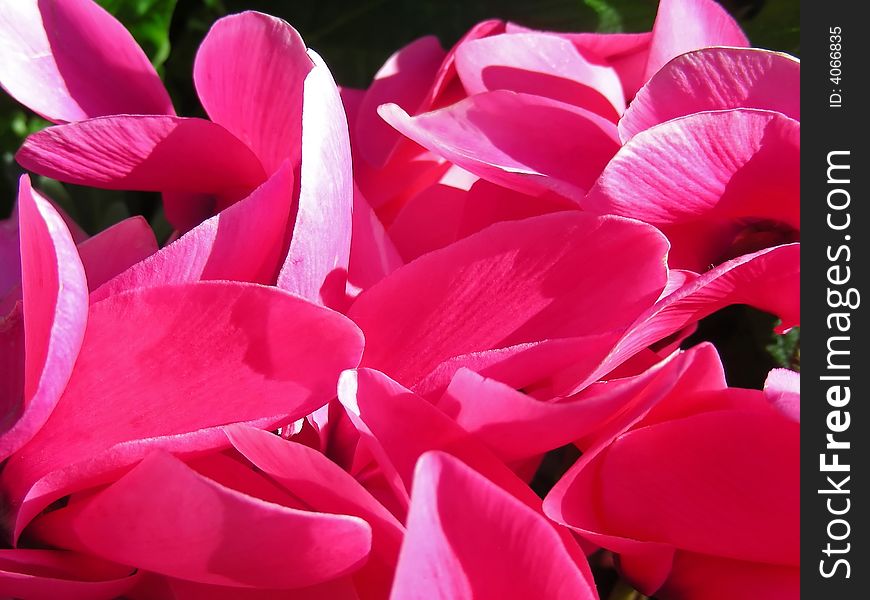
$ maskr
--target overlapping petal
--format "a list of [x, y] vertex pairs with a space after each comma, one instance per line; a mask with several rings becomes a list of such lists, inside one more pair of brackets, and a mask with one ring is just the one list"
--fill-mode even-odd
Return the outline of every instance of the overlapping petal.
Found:
[[400, 558], [396, 579], [391, 598], [452, 598], [565, 597], [584, 599], [598, 598], [595, 590], [583, 576], [573, 559], [566, 551], [553, 527], [540, 515], [455, 458], [440, 452], [423, 454], [416, 466], [407, 534]]
[[514, 190], [535, 195], [550, 192], [578, 201], [582, 199], [606, 164], [618, 149], [618, 135], [612, 122], [588, 110], [544, 97], [501, 90], [497, 90], [472, 96], [446, 108], [412, 117], [395, 105], [384, 105], [379, 110], [382, 117], [394, 127], [422, 146], [482, 178]]
[[65, 508], [49, 514], [35, 524], [35, 533], [44, 540], [62, 546], [71, 547], [178, 578], [214, 585], [283, 589], [305, 587], [340, 577], [358, 567], [367, 557], [371, 542], [371, 530], [365, 522], [355, 517], [310, 512], [276, 503], [277, 498], [264, 499], [230, 487], [200, 473], [168, 454], [155, 452], [110, 486]]
[[51, 121], [70, 122], [114, 114], [175, 114], [170, 98], [149, 60], [122, 24], [92, 0], [3, 0], [0, 4], [0, 85], [20, 102]]
[[[258, 12], [248, 11], [220, 19], [209, 31], [198, 50], [194, 66], [194, 81], [201, 102], [212, 121], [222, 126], [249, 147], [259, 159], [267, 174], [271, 174], [286, 160], [297, 166], [301, 150], [303, 98], [303, 82], [313, 66], [300, 35], [286, 21]], [[275, 98], [280, 98], [281, 108], [274, 106]]]
[[[0, 476], [0, 485], [13, 510], [12, 518], [16, 536], [31, 518], [53, 500], [69, 492], [111, 479], [155, 448], [191, 453], [229, 445], [219, 427], [232, 422], [284, 423], [298, 419], [332, 398], [339, 372], [358, 363], [362, 341], [358, 330], [344, 317], [273, 288], [230, 282], [202, 282], [194, 284], [134, 289], [91, 305], [87, 330], [73, 375], [52, 417], [23, 449], [11, 457]], [[119, 344], [126, 350], [122, 353], [115, 351]]]
[[[14, 371], [3, 375], [18, 383], [3, 384], [5, 391], [20, 392], [3, 398], [0, 443], [0, 458], [4, 459], [19, 449], [34, 437], [52, 413], [70, 377], [82, 343], [88, 318], [87, 302], [87, 284], [84, 270], [75, 245], [63, 220], [51, 204], [32, 189], [28, 176], [23, 176], [20, 181], [18, 210], [23, 298], [23, 345], [14, 330], [10, 333], [13, 345], [9, 348], [12, 368], [23, 363], [23, 377]], [[1, 327], [17, 327], [17, 323], [9, 322]]]

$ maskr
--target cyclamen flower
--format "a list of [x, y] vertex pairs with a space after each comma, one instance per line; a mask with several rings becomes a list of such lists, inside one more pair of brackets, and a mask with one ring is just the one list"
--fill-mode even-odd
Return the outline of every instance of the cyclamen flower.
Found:
[[799, 552], [799, 411], [799, 376], [788, 371], [769, 378], [764, 391], [727, 388], [716, 356], [710, 347], [699, 347], [692, 365], [662, 394], [639, 395], [628, 409], [600, 431], [577, 462], [546, 497], [545, 513], [578, 532], [591, 542], [618, 553], [620, 571], [643, 593], [663, 598], [724, 600], [749, 593], [771, 599], [798, 598], [800, 587]]
[[[795, 85], [798, 64], [788, 57], [741, 47], [748, 43], [734, 21], [711, 0], [664, 0], [650, 34], [555, 34], [490, 20], [475, 27], [448, 53], [427, 37], [394, 54], [366, 91], [337, 88], [327, 68], [284, 21], [252, 11], [217, 21], [197, 54], [193, 80], [210, 120], [177, 118], [158, 77], [126, 30], [91, 0], [0, 2], [0, 85], [58, 125], [31, 136], [17, 156], [24, 166], [66, 181], [110, 188], [160, 190], [178, 235], [160, 250], [145, 220], [130, 218], [84, 241], [61, 214], [22, 177], [16, 216], [0, 226], [0, 251], [21, 266], [1, 271], [0, 492], [8, 549], [0, 550], [0, 593], [29, 598], [324, 598], [330, 599], [599, 598], [585, 554], [600, 547], [617, 554], [621, 573], [644, 593], [691, 599], [755, 591], [775, 599], [796, 595], [798, 380], [788, 371], [773, 372], [763, 392], [729, 388], [713, 347], [678, 348], [700, 319], [729, 304], [748, 303], [781, 317], [781, 330], [799, 324], [799, 243], [789, 243], [800, 224], [792, 190], [800, 108], [780, 91]], [[568, 444], [585, 453], [542, 502], [528, 485], [545, 454]], [[773, 166], [785, 183], [772, 205], [753, 170]], [[727, 494], [739, 485], [756, 485], [778, 514]], [[668, 166], [662, 178], [631, 179], [650, 156]], [[681, 178], [708, 195], [657, 194]], [[764, 456], [765, 482], [745, 467], [751, 454]]]

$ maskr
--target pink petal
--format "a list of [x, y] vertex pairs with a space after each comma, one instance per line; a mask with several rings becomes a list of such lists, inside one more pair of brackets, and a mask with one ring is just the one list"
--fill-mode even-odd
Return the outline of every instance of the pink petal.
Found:
[[411, 115], [419, 111], [446, 54], [435, 36], [426, 36], [414, 41], [391, 55], [376, 74], [359, 107], [359, 116], [356, 123], [355, 140], [358, 144], [358, 150], [363, 158], [374, 166], [385, 166], [401, 139], [400, 134], [382, 120], [377, 113], [380, 105], [390, 102], [395, 103]]
[[423, 454], [416, 466], [407, 533], [400, 557], [392, 599], [427, 598], [564, 598], [595, 599], [597, 594], [562, 544], [557, 533], [546, 519], [455, 458], [440, 452]]
[[585, 209], [601, 214], [617, 214], [636, 218], [652, 223], [677, 223], [708, 216], [735, 219], [743, 218], [766, 219], [800, 230], [799, 181], [800, 155], [800, 124], [778, 113], [746, 109], [726, 111], [694, 114], [656, 126], [637, 135], [620, 149], [582, 204]]
[[199, 47], [194, 64], [194, 80], [199, 97], [210, 118], [248, 145], [259, 159], [267, 173], [272, 173], [287, 159], [294, 168], [298, 164], [302, 131], [301, 116], [303, 109], [303, 82], [313, 66], [301, 37], [289, 24], [280, 19], [257, 12], [248, 11], [220, 19], [212, 27]]
[[787, 416], [795, 421], [800, 422], [800, 373], [785, 369], [774, 369], [769, 374], [764, 384], [764, 394], [767, 400]]
[[[541, 401], [496, 380], [485, 378], [467, 369], [459, 369], [437, 406], [466, 430], [478, 436], [507, 463], [535, 456], [573, 442], [587, 435], [594, 435], [601, 426], [641, 394], [664, 393], [660, 390], [669, 390], [698, 360], [695, 356], [699, 349], [694, 349], [683, 353], [678, 353], [636, 376], [594, 385], [580, 394], [568, 398]], [[702, 352], [710, 352], [710, 346], [699, 346]]]
[[[667, 282], [662, 262], [667, 243], [655, 229], [636, 222], [613, 218], [596, 218], [573, 210], [519, 221], [499, 223], [404, 266], [359, 296], [348, 313], [366, 334], [366, 348], [363, 364], [386, 371], [398, 381], [412, 386], [442, 362], [454, 356], [545, 339], [591, 335], [626, 326], [635, 316], [654, 302]], [[623, 250], [629, 247], [635, 251], [627, 255]]]
[[580, 201], [618, 148], [618, 135], [613, 123], [587, 110], [543, 97], [499, 90], [476, 95], [444, 109], [412, 117], [395, 105], [382, 105], [378, 112], [388, 123], [422, 146], [482, 178], [520, 192], [537, 195], [550, 191], [573, 200]]
[[388, 225], [394, 215], [407, 200], [428, 187], [438, 182], [452, 166], [442, 158], [426, 150], [410, 140], [405, 140], [397, 146], [393, 158], [382, 168], [374, 168], [363, 160], [359, 160], [359, 154], [355, 154], [354, 171], [354, 180], [384, 224]]
[[170, 98], [153, 67], [128, 31], [112, 16], [92, 0], [17, 0], [2, 3], [0, 7], [0, 85], [19, 101], [44, 117], [55, 122], [78, 121], [93, 117], [115, 114], [175, 114]]
[[[456, 54], [466, 43], [493, 35], [497, 35], [505, 32], [505, 22], [498, 19], [489, 19], [479, 22], [470, 28], [448, 51], [435, 76], [426, 98], [423, 102], [421, 107], [424, 111], [445, 106], [467, 95], [459, 82], [456, 64]], [[460, 97], [452, 98], [457, 92]]]
[[198, 473], [169, 454], [154, 452], [116, 482], [90, 497], [49, 515], [35, 525], [35, 534], [50, 543], [67, 546], [151, 571], [207, 584], [284, 589], [310, 586], [339, 577], [358, 568], [368, 555], [371, 541], [371, 530], [363, 520], [354, 517], [316, 513], [286, 507], [227, 487]]
[[29, 136], [15, 158], [24, 168], [65, 182], [109, 189], [211, 193], [236, 193], [253, 188], [266, 178], [261, 164], [246, 146], [221, 126], [206, 120], [161, 116], [122, 115], [115, 117], [104, 117], [76, 123], [51, 127]]
[[[87, 297], [87, 284], [83, 267], [74, 243], [63, 220], [48, 201], [32, 190], [29, 177], [23, 176], [20, 181], [18, 203], [23, 299], [24, 377], [13, 389], [23, 386], [23, 395], [3, 398], [0, 444], [0, 459], [4, 459], [18, 450], [34, 437], [47, 421], [66, 386], [81, 346], [88, 318]], [[15, 343], [12, 352], [20, 358], [20, 347]]]
[[27, 446], [11, 457], [0, 477], [0, 483], [9, 501], [17, 532], [47, 504], [68, 492], [104, 482], [157, 447], [187, 453], [226, 446], [228, 442], [218, 427], [233, 422], [261, 422], [262, 426], [291, 422], [309, 413], [334, 396], [337, 377], [342, 370], [356, 365], [361, 353], [361, 333], [344, 317], [273, 288], [230, 282], [201, 282], [194, 284], [137, 289], [91, 304], [88, 327], [72, 378], [53, 416]]
[[590, 370], [588, 363], [566, 370], [554, 379], [554, 393], [572, 393], [584, 388], [642, 349], [731, 304], [747, 304], [778, 316], [783, 321], [777, 330], [781, 332], [800, 324], [800, 244], [790, 244], [764, 250], [729, 261], [694, 279], [659, 301], [636, 319], [597, 367]]
[[302, 120], [302, 150], [300, 191], [296, 219], [288, 252], [277, 281], [279, 287], [312, 301], [336, 308], [343, 308], [351, 240], [351, 226], [353, 207], [353, 185], [350, 146], [344, 112], [337, 88], [328, 69], [320, 57], [312, 52], [311, 59], [315, 65], [305, 80]]
[[12, 214], [6, 219], [0, 221], [0, 315], [4, 314], [3, 305], [3, 299], [21, 284], [21, 267], [18, 225], [18, 212], [17, 203], [13, 207]]
[[130, 595], [130, 600], [151, 600], [159, 594], [164, 594], [174, 600], [330, 600], [360, 600], [349, 577], [339, 578], [313, 586], [288, 590], [253, 588], [244, 588], [204, 584], [176, 578], [161, 577], [152, 589], [143, 589], [140, 595]]
[[389, 233], [404, 258], [409, 261], [475, 233], [497, 222], [517, 220], [572, 208], [573, 204], [557, 197], [535, 197], [510, 190], [484, 180], [477, 180], [468, 191], [444, 185], [436, 185], [413, 197], [399, 213], [389, 228]]
[[686, 552], [677, 552], [673, 563], [671, 575], [661, 591], [661, 598], [682, 598], [688, 600], [730, 600], [743, 594], [748, 590], [767, 600], [788, 600], [800, 597], [800, 568], [731, 560]]
[[661, 0], [653, 28], [653, 33], [646, 70], [645, 78], [649, 79], [670, 60], [683, 53], [709, 46], [722, 46], [745, 47], [750, 46], [749, 42], [737, 23], [719, 3], [714, 0]]
[[678, 56], [656, 73], [639, 92], [619, 123], [620, 136], [625, 142], [641, 131], [669, 120], [697, 112], [741, 108], [753, 108], [779, 112], [795, 120], [800, 121], [800, 61], [788, 55], [754, 48], [705, 48]]
[[348, 271], [348, 287], [352, 289], [352, 298], [361, 291], [370, 287], [391, 273], [404, 263], [390, 235], [386, 232], [382, 223], [358, 187], [354, 183], [353, 192], [352, 235]]
[[405, 528], [351, 476], [320, 453], [300, 444], [283, 440], [276, 435], [245, 426], [232, 425], [225, 430], [232, 444], [261, 471], [291, 492], [293, 496], [317, 511], [356, 516], [366, 521], [372, 528], [372, 554], [366, 566], [354, 577], [371, 597], [384, 598], [388, 593]]
[[133, 568], [105, 562], [88, 556], [65, 551], [14, 549], [0, 549], [0, 588], [6, 596], [31, 600], [55, 600], [59, 598], [66, 600], [110, 600], [126, 594], [136, 583], [139, 577]]
[[[621, 436], [585, 468], [598, 469], [598, 496], [603, 518], [611, 534], [669, 544], [692, 551], [739, 559], [795, 566], [799, 564], [799, 464], [795, 459], [799, 453], [799, 425], [775, 413], [736, 411], [712, 412], [637, 429]], [[642, 501], [635, 493], [644, 489]], [[715, 456], [715, 468], [710, 459]]]
[[[615, 69], [620, 79], [626, 101], [632, 99], [646, 80], [644, 76], [652, 37], [652, 32], [634, 33], [577, 33], [547, 32], [552, 35], [556, 35], [571, 42], [589, 61], [595, 57]], [[508, 33], [532, 32], [534, 30], [512, 23], [508, 23], [506, 29]]]
[[148, 222], [141, 215], [123, 220], [83, 242], [77, 247], [86, 273], [89, 289], [94, 290], [123, 272], [157, 252], [158, 246], [155, 236]]
[[625, 100], [621, 84], [615, 71], [610, 67], [595, 64], [589, 61], [568, 41], [557, 36], [541, 33], [511, 33], [492, 36], [467, 42], [458, 48], [456, 55], [456, 67], [465, 90], [471, 95], [501, 89], [538, 95], [573, 104], [615, 121], [625, 109]]
[[95, 302], [126, 290], [172, 284], [190, 283], [202, 280], [226, 280], [270, 284], [274, 282], [287, 229], [292, 199], [293, 180], [289, 165], [285, 165], [249, 196], [198, 226], [156, 253], [112, 279], [91, 294], [91, 301]]

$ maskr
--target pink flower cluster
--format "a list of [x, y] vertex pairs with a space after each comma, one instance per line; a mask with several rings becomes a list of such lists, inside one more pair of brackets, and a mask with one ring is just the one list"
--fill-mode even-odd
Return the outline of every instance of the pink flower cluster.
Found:
[[[11, 96], [56, 124], [29, 137], [15, 158], [29, 171], [81, 186], [161, 192], [175, 236], [160, 249], [146, 221], [133, 217], [89, 238], [22, 176], [15, 215], [0, 224], [0, 494], [0, 595], [32, 599], [247, 599], [596, 599], [599, 594], [586, 556], [601, 549], [612, 552], [621, 575], [644, 594], [679, 600], [799, 597], [799, 375], [773, 370], [762, 391], [728, 387], [717, 351], [709, 343], [679, 349], [700, 319], [729, 304], [748, 304], [779, 316], [781, 332], [799, 324], [799, 61], [786, 55], [751, 48], [739, 27], [714, 0], [662, 0], [652, 32], [637, 34], [549, 33], [498, 21], [482, 22], [446, 53], [434, 38], [422, 38], [392, 55], [366, 91], [337, 87], [326, 65], [285, 21], [250, 11], [215, 22], [197, 53], [192, 77], [208, 119], [179, 117], [153, 67], [127, 31], [92, 0], [1, 0], [0, 5], [0, 83]], [[583, 454], [541, 501], [528, 484], [548, 452], [573, 443]]]

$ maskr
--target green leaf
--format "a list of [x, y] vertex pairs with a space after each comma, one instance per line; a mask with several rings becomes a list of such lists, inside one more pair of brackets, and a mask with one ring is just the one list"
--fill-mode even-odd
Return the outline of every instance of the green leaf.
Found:
[[783, 335], [773, 334], [771, 343], [766, 346], [767, 352], [771, 355], [778, 366], [798, 371], [800, 371], [800, 327], [794, 327], [790, 331]]
[[618, 33], [623, 31], [623, 25], [621, 16], [618, 10], [605, 0], [584, 0], [584, 4], [596, 12], [599, 20], [597, 30], [598, 32], [607, 33]]
[[156, 68], [160, 67], [169, 56], [170, 48], [169, 30], [172, 17], [176, 4], [176, 0], [97, 0], [99, 4], [113, 15], [129, 30]]

